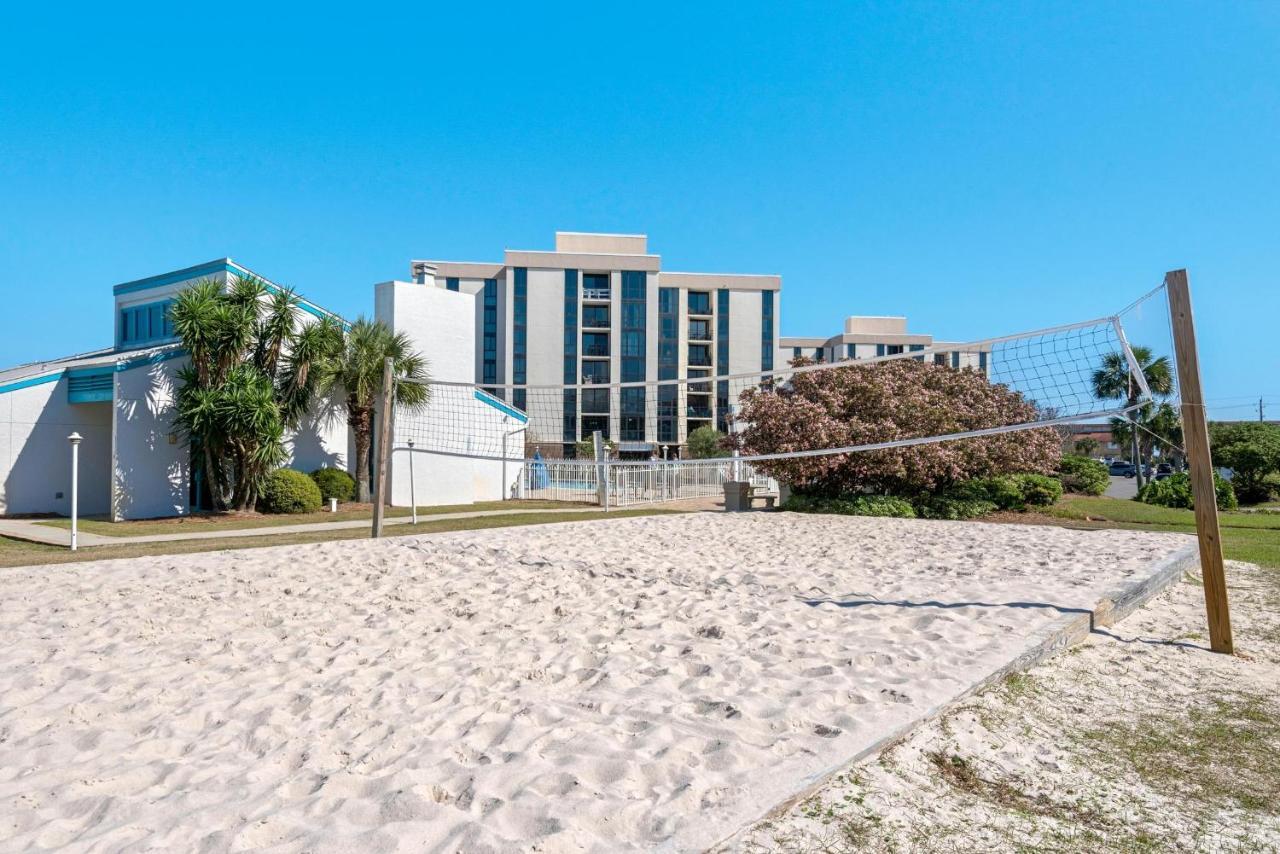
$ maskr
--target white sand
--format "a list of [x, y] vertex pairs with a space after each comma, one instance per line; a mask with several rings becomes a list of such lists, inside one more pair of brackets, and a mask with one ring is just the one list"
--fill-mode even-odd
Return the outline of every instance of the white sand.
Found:
[[[1011, 681], [964, 701], [884, 753], [833, 778], [808, 800], [739, 834], [725, 850], [750, 854], [798, 854], [802, 852], [1112, 852], [1159, 851], [1280, 852], [1280, 814], [1276, 814], [1276, 723], [1280, 718], [1280, 616], [1276, 610], [1276, 571], [1234, 562], [1228, 565], [1232, 619], [1239, 656], [1218, 655], [1207, 650], [1203, 590], [1198, 584], [1180, 583], [1117, 626], [1091, 634], [1087, 642]], [[1253, 732], [1260, 743], [1250, 745], [1245, 735], [1232, 743], [1204, 728], [1223, 724], [1238, 734]], [[968, 778], [948, 777], [939, 767], [938, 757], [962, 763]], [[1140, 766], [1125, 749], [1144, 738], [1154, 739], [1156, 755], [1135, 750]], [[1202, 739], [1210, 739], [1217, 760], [1205, 764]]]
[[696, 514], [177, 556], [0, 572], [0, 849], [367, 851], [693, 849], [716, 841], [759, 815], [802, 782], [954, 695], [1035, 644], [1065, 611], [1084, 608], [1188, 542], [1178, 535], [780, 514]]

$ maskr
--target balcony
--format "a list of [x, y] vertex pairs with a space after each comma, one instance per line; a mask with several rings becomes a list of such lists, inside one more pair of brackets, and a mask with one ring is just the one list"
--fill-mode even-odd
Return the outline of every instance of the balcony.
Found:
[[687, 306], [688, 314], [693, 315], [712, 316], [712, 311], [710, 294], [705, 292], [688, 292]]
[[600, 301], [607, 302], [611, 300], [611, 290], [606, 288], [584, 288], [582, 292], [582, 297], [583, 301]]
[[583, 357], [600, 358], [606, 358], [610, 356], [610, 343], [608, 334], [586, 332], [582, 337], [582, 353]]
[[690, 345], [688, 349], [688, 355], [687, 364], [691, 366], [708, 368], [712, 366], [712, 358], [709, 345]]
[[710, 420], [712, 416], [711, 407], [708, 405], [702, 406], [690, 404], [687, 408], [687, 416], [689, 419], [706, 420]]
[[583, 328], [606, 329], [610, 328], [610, 319], [608, 306], [602, 306], [584, 305], [582, 311], [582, 317], [581, 324]]

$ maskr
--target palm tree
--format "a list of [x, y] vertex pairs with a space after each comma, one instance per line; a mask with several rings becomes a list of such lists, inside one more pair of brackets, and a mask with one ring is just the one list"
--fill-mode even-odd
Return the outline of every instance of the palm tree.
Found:
[[370, 463], [375, 405], [382, 391], [384, 363], [387, 358], [392, 358], [395, 382], [395, 403], [400, 409], [421, 410], [430, 400], [426, 359], [412, 349], [408, 336], [402, 332], [393, 332], [386, 324], [361, 317], [347, 330], [338, 353], [324, 363], [322, 386], [345, 398], [347, 418], [355, 443], [355, 476], [357, 484], [357, 501], [370, 501]]
[[174, 331], [191, 358], [178, 372], [177, 423], [192, 448], [193, 464], [206, 483], [216, 509], [249, 509], [255, 504], [259, 489], [268, 474], [286, 460], [285, 431], [296, 428], [314, 398], [317, 382], [315, 366], [335, 350], [341, 330], [336, 320], [328, 318], [299, 328], [298, 297], [290, 290], [273, 290], [259, 278], [245, 275], [227, 287], [215, 280], [200, 280], [178, 294], [170, 311]]
[[[1142, 390], [1132, 376], [1129, 359], [1122, 351], [1105, 354], [1101, 366], [1092, 373], [1092, 385], [1095, 396], [1104, 400], [1124, 400], [1128, 410], [1127, 419], [1112, 419], [1112, 430], [1118, 441], [1128, 440], [1134, 464], [1137, 468], [1137, 486], [1143, 485], [1142, 456], [1138, 434], [1140, 430], [1131, 428], [1131, 422], [1139, 428], [1151, 429], [1149, 423], [1157, 413], [1157, 407], [1152, 401], [1139, 405]], [[1164, 397], [1173, 392], [1173, 378], [1170, 362], [1166, 356], [1154, 358], [1150, 347], [1138, 346], [1130, 350], [1153, 395]]]

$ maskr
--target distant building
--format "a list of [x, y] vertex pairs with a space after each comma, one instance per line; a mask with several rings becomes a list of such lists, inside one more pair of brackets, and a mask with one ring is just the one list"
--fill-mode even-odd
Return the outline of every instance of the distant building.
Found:
[[842, 333], [824, 338], [784, 336], [779, 339], [780, 350], [779, 361], [783, 364], [802, 357], [821, 362], [833, 362], [874, 358], [932, 349], [929, 357], [935, 364], [944, 364], [955, 368], [972, 367], [987, 372], [989, 348], [966, 348], [956, 343], [936, 341], [931, 335], [907, 332], [907, 317], [897, 316], [850, 316], [845, 319]]

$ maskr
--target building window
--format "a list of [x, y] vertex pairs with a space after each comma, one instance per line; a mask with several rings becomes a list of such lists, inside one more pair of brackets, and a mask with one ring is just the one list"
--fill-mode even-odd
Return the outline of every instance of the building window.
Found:
[[[514, 273], [513, 330], [513, 347], [512, 382], [516, 385], [527, 385], [527, 309], [528, 303], [527, 268], [515, 268]], [[522, 410], [527, 408], [526, 389], [518, 388], [512, 392], [512, 402], [515, 407]]]
[[792, 359], [798, 359], [802, 357], [802, 347], [792, 347]]
[[761, 352], [761, 371], [772, 371], [774, 363], [774, 292], [769, 290], [761, 291], [762, 303]]
[[482, 303], [483, 319], [482, 330], [483, 336], [482, 383], [491, 387], [486, 390], [498, 397], [502, 397], [501, 390], [493, 387], [498, 382], [497, 373], [497, 279], [485, 279], [483, 289]]
[[[678, 356], [679, 290], [675, 288], [659, 288], [658, 381], [673, 381], [678, 378]], [[658, 400], [657, 442], [670, 444], [678, 442], [678, 418], [677, 405], [678, 389], [674, 381], [657, 387]]]
[[710, 292], [690, 291], [687, 298], [688, 306], [688, 313], [692, 315], [711, 315]]
[[583, 337], [582, 353], [584, 357], [609, 357], [610, 353], [609, 338], [609, 333], [583, 332]]
[[985, 351], [979, 351], [979, 370], [986, 374], [988, 367], [988, 353]]
[[702, 344], [690, 344], [688, 348], [688, 364], [701, 367], [708, 367], [712, 366], [710, 345]]
[[885, 348], [888, 355], [898, 355], [903, 353], [903, 345], [889, 345]]
[[934, 365], [947, 366], [947, 355], [944, 353], [934, 353], [934, 359]]
[[[717, 330], [716, 349], [716, 371], [719, 376], [729, 375], [730, 329], [729, 325], [730, 315], [730, 290], [720, 288], [717, 292], [716, 321]], [[720, 379], [717, 383], [716, 398], [716, 427], [722, 432], [727, 432], [729, 415], [729, 381]]]
[[[563, 381], [565, 385], [578, 385], [578, 274], [578, 270], [566, 269], [564, 273], [564, 341]], [[577, 440], [577, 393], [575, 389], [563, 389], [562, 442], [574, 444]]]
[[583, 298], [589, 300], [608, 300], [611, 296], [610, 278], [608, 273], [583, 273]]
[[582, 361], [582, 382], [588, 384], [606, 384], [610, 382], [610, 362], [603, 360]]
[[[621, 379], [622, 383], [641, 382], [646, 380], [647, 332], [646, 326], [647, 298], [647, 275], [641, 271], [622, 271]], [[623, 389], [620, 404], [620, 440], [625, 441], [643, 441], [645, 437], [645, 388]]]
[[[924, 350], [924, 345], [918, 344], [914, 344], [909, 346], [910, 352], [918, 352]], [[924, 356], [916, 356], [914, 360], [924, 362]]]
[[610, 392], [608, 388], [582, 390], [582, 410], [584, 414], [608, 414], [610, 410], [609, 402]]
[[961, 365], [961, 354], [958, 352], [953, 352], [951, 355], [951, 365], [953, 369], [959, 369]]
[[710, 341], [712, 337], [711, 330], [711, 322], [706, 319], [692, 319], [688, 321], [688, 336], [689, 340], [698, 341]]
[[582, 430], [584, 439], [591, 437], [594, 431], [600, 431], [603, 439], [608, 440], [610, 437], [609, 422], [610, 420], [608, 415], [598, 415], [592, 416], [584, 415], [582, 419]]
[[583, 305], [582, 310], [582, 326], [585, 328], [597, 328], [606, 329], [610, 328], [609, 306], [605, 305]]
[[446, 277], [446, 290], [457, 292], [460, 290], [458, 277]]
[[856, 351], [857, 344], [849, 343], [845, 345], [845, 358], [849, 360], [854, 360], [857, 358]]
[[163, 342], [175, 338], [170, 312], [173, 300], [158, 302], [122, 309], [120, 315], [120, 345], [138, 346]]

